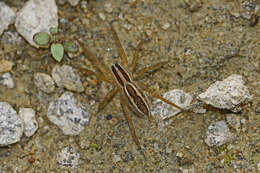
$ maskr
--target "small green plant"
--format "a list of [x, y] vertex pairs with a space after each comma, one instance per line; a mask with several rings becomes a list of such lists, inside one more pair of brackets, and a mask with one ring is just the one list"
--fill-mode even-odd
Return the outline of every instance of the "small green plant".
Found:
[[79, 50], [79, 49], [76, 43], [69, 41], [65, 41], [63, 37], [60, 37], [56, 34], [58, 34], [58, 28], [53, 28], [53, 27], [49, 29], [50, 33], [49, 35], [47, 32], [39, 32], [34, 35], [33, 39], [35, 43], [39, 46], [43, 48], [49, 48], [50, 45], [50, 50], [52, 55], [55, 60], [59, 62], [62, 60], [64, 53], [65, 52], [71, 55], [72, 55], [78, 52]]

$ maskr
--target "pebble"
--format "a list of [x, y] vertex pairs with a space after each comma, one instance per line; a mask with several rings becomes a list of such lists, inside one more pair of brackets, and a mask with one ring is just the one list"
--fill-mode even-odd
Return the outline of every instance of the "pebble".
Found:
[[68, 168], [68, 167], [71, 168], [77, 168], [79, 164], [80, 157], [80, 153], [75, 151], [76, 150], [72, 147], [68, 146], [68, 147], [63, 148], [59, 154], [58, 152], [57, 159], [57, 163], [59, 167]]
[[52, 73], [52, 77], [57, 85], [60, 87], [63, 87], [71, 91], [79, 92], [83, 92], [84, 90], [84, 88], [81, 81], [80, 77], [71, 66], [66, 65], [62, 65], [62, 66], [57, 65], [53, 68]]
[[23, 128], [23, 123], [21, 118], [17, 115], [17, 113], [12, 107], [9, 103], [5, 102], [0, 102], [0, 146], [7, 146], [14, 143], [18, 142], [22, 136], [24, 127]]
[[[165, 119], [168, 119], [174, 116], [180, 112], [180, 110], [158, 99], [152, 103], [151, 110], [151, 115], [156, 117], [156, 118], [159, 122], [159, 126], [164, 127], [168, 126], [172, 121], [172, 120], [165, 121]], [[192, 101], [192, 96], [186, 93], [181, 90], [177, 89], [166, 92], [167, 93], [163, 94], [163, 98], [164, 98], [173, 103], [183, 108], [184, 108], [190, 105]]]
[[85, 127], [89, 122], [90, 115], [87, 111], [86, 107], [76, 102], [76, 100], [71, 92], [65, 92], [61, 97], [51, 102], [48, 107], [47, 116], [51, 122], [57, 125], [62, 131], [65, 135], [69, 135], [74, 136], [79, 134]]
[[8, 29], [8, 26], [12, 23], [14, 22], [15, 16], [15, 12], [8, 6], [3, 2], [0, 2], [0, 34], [1, 36], [4, 31], [4, 30]]
[[121, 161], [121, 157], [118, 155], [114, 154], [114, 162], [116, 163]]
[[8, 88], [12, 89], [13, 87], [14, 89], [14, 82], [12, 78], [10, 73], [8, 72], [6, 73], [2, 73], [4, 74], [0, 75], [0, 84], [1, 84], [7, 87]]
[[237, 75], [235, 74], [230, 76], [222, 81], [218, 81], [213, 84], [203, 93], [198, 96], [198, 99], [202, 101], [207, 104], [209, 104], [217, 108], [231, 110], [231, 111], [236, 113], [242, 110], [243, 109], [239, 106], [252, 100], [253, 97], [250, 94], [247, 88], [244, 84], [244, 82], [241, 75]]
[[31, 108], [20, 108], [19, 113], [19, 115], [23, 121], [24, 125], [24, 134], [28, 137], [32, 136], [33, 135], [34, 135], [38, 128], [38, 123], [35, 118], [35, 111]]
[[69, 4], [74, 7], [77, 6], [80, 1], [81, 0], [68, 0]]
[[165, 24], [164, 23], [162, 27], [165, 31], [166, 30], [170, 27], [170, 23], [166, 23]]
[[0, 73], [7, 72], [8, 72], [12, 70], [13, 63], [10, 61], [4, 60], [0, 60]]
[[205, 140], [206, 144], [211, 147], [214, 146], [220, 146], [224, 144], [229, 141], [231, 137], [231, 132], [230, 134], [229, 129], [225, 121], [219, 121], [211, 124], [210, 125], [208, 128], [207, 134], [207, 138]]
[[106, 3], [104, 7], [105, 7], [105, 11], [109, 13], [112, 13], [113, 9], [111, 6], [111, 3]]
[[54, 91], [55, 87], [54, 84], [55, 84], [52, 78], [50, 78], [52, 77], [44, 73], [36, 73], [34, 76], [34, 84], [42, 91], [46, 93], [50, 93]]
[[103, 13], [99, 13], [100, 20], [101, 18], [103, 21], [107, 18], [106, 17]]
[[240, 128], [241, 126], [240, 121], [240, 117], [235, 114], [227, 114], [226, 117], [227, 123], [238, 132], [240, 132]]
[[35, 42], [34, 44], [33, 38], [34, 34], [38, 32], [48, 32], [49, 34], [49, 28], [52, 27], [58, 27], [58, 9], [54, 0], [28, 0], [22, 8], [17, 14], [17, 16], [15, 21], [15, 25], [16, 29], [31, 45], [35, 47], [39, 47]]

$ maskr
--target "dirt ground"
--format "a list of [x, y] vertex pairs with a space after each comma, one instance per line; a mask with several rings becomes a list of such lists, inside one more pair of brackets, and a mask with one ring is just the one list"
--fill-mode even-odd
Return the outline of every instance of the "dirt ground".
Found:
[[[204, 114], [195, 114], [188, 116], [181, 113], [167, 129], [159, 130], [157, 124], [136, 116], [132, 116], [136, 131], [147, 158], [145, 159], [138, 149], [132, 138], [120, 105], [120, 100], [118, 96], [98, 115], [94, 116], [99, 103], [112, 86], [106, 83], [98, 81], [94, 76], [87, 76], [79, 72], [85, 89], [83, 93], [75, 93], [77, 100], [83, 104], [88, 104], [91, 115], [91, 122], [80, 135], [73, 137], [64, 135], [60, 129], [49, 121], [46, 115], [49, 102], [63, 93], [65, 89], [56, 87], [55, 92], [51, 94], [39, 92], [32, 80], [34, 73], [39, 72], [50, 74], [52, 69], [57, 63], [51, 57], [47, 49], [37, 49], [32, 47], [25, 41], [18, 45], [8, 44], [1, 45], [5, 57], [9, 55], [9, 60], [15, 63], [12, 74], [17, 86], [13, 89], [8, 89], [4, 86], [0, 86], [1, 101], [5, 101], [11, 104], [17, 111], [19, 107], [30, 107], [36, 110], [39, 128], [36, 134], [30, 138], [24, 137], [17, 143], [8, 147], [0, 148], [0, 172], [33, 172], [41, 173], [60, 172], [124, 172], [207, 173], [237, 172], [244, 173], [255, 173], [259, 170], [258, 165], [260, 161], [260, 117], [259, 113], [260, 99], [260, 23], [253, 25], [250, 17], [259, 1], [247, 0], [126, 0], [119, 1], [107, 0], [91, 0], [84, 4], [80, 2], [77, 6], [73, 7], [64, 0], [56, 0], [59, 11], [59, 25], [60, 33], [66, 38], [71, 39], [76, 38], [84, 40], [89, 50], [100, 60], [104, 61], [107, 68], [113, 63], [121, 61], [112, 33], [107, 30], [111, 21], [122, 43], [130, 62], [140, 40], [149, 38], [149, 42], [145, 43], [139, 54], [137, 70], [162, 61], [170, 61], [160, 69], [146, 75], [140, 81], [148, 85], [154, 91], [159, 94], [175, 89], [180, 89], [193, 95], [194, 99], [216, 81], [222, 80], [233, 74], [241, 74], [253, 97], [252, 103], [244, 106], [242, 112], [236, 114], [243, 122], [239, 131], [229, 128], [236, 136], [229, 142], [219, 147], [209, 147], [205, 142], [207, 128], [213, 122], [226, 119], [225, 113], [215, 109], [210, 109]], [[58, 155], [62, 149], [69, 146], [81, 155], [77, 167], [61, 166], [57, 163]], [[72, 59], [65, 56], [61, 63], [77, 67], [84, 65], [89, 69], [96, 70], [92, 65], [83, 55]], [[25, 1], [16, 1], [4, 0], [8, 6], [20, 9]], [[15, 26], [10, 26], [9, 31], [15, 32]], [[107, 119], [107, 115], [112, 115], [112, 121]], [[155, 98], [149, 96], [151, 103]]]

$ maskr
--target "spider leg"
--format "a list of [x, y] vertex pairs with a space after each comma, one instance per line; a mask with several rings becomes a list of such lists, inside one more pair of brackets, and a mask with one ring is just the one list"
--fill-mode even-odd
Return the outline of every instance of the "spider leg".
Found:
[[104, 68], [106, 67], [101, 63], [100, 62], [88, 49], [84, 47], [82, 41], [78, 40], [78, 42], [82, 48], [83, 52], [88, 60], [90, 61], [99, 72], [101, 72], [105, 79], [106, 78], [110, 78], [110, 74], [108, 70]]
[[141, 150], [141, 146], [137, 136], [135, 132], [134, 126], [130, 115], [129, 113], [129, 109], [128, 109], [126, 100], [122, 93], [120, 93], [121, 104], [124, 114], [125, 117], [128, 122], [129, 128], [133, 139], [137, 146], [139, 150]]
[[183, 112], [188, 112], [179, 106], [173, 103], [166, 99], [155, 93], [151, 90], [144, 84], [140, 82], [138, 82], [139, 86], [140, 87], [147, 92], [152, 95], [152, 96], [157, 98], [166, 103], [179, 109]]
[[109, 91], [102, 101], [101, 102], [98, 107], [98, 110], [96, 114], [97, 114], [104, 109], [107, 105], [115, 96], [118, 92], [120, 90], [116, 87], [114, 88], [110, 91]]
[[126, 55], [122, 45], [116, 32], [112, 26], [112, 23], [110, 29], [112, 33], [114, 38], [119, 51], [120, 56], [122, 61], [122, 65], [125, 67], [126, 67], [128, 63]]
[[138, 78], [142, 77], [142, 75], [148, 72], [153, 71], [160, 68], [164, 65], [168, 63], [170, 61], [163, 61], [165, 62], [160, 62], [158, 63], [144, 68], [135, 73], [134, 78], [134, 79], [138, 79]]
[[142, 47], [145, 42], [145, 40], [141, 40], [141, 41], [136, 48], [135, 53], [132, 60], [130, 67], [131, 72], [135, 72], [134, 71], [136, 67], [138, 57], [138, 53], [139, 53]]
[[79, 68], [80, 71], [87, 75], [91, 75], [95, 76], [98, 80], [110, 83], [111, 83], [113, 82], [102, 75], [97, 73], [85, 68]]

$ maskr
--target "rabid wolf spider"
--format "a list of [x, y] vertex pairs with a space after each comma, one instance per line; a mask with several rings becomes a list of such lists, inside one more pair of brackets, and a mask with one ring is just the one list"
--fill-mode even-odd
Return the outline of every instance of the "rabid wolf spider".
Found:
[[112, 90], [106, 95], [99, 105], [98, 112], [104, 109], [107, 104], [114, 98], [116, 94], [120, 94], [121, 105], [126, 119], [128, 123], [132, 137], [138, 148], [141, 149], [141, 146], [135, 131], [134, 127], [129, 111], [130, 110], [137, 115], [142, 117], [146, 116], [149, 118], [151, 115], [150, 108], [146, 97], [143, 91], [147, 91], [146, 92], [168, 104], [180, 109], [183, 113], [183, 109], [177, 105], [165, 99], [153, 92], [146, 86], [140, 82], [137, 83], [135, 80], [143, 76], [147, 72], [152, 71], [161, 67], [167, 62], [161, 62], [151, 66], [147, 67], [135, 72], [135, 68], [137, 63], [138, 58], [138, 54], [145, 41], [143, 40], [139, 43], [135, 51], [131, 64], [129, 65], [125, 52], [123, 48], [116, 32], [112, 26], [107, 30], [112, 32], [114, 38], [117, 45], [120, 57], [122, 62], [113, 64], [109, 70], [105, 67], [103, 62], [94, 57], [94, 55], [87, 49], [82, 46], [83, 52], [88, 60], [93, 64], [97, 72], [92, 71], [84, 68], [80, 69], [88, 74], [96, 76], [98, 80], [110, 83], [114, 86]]

